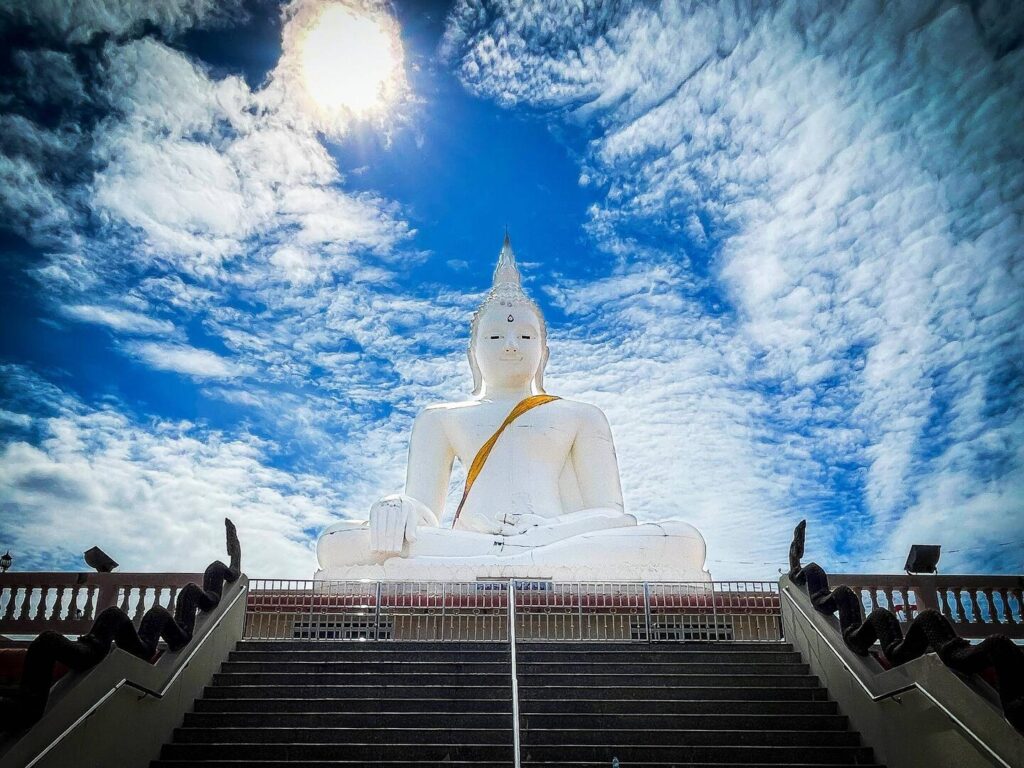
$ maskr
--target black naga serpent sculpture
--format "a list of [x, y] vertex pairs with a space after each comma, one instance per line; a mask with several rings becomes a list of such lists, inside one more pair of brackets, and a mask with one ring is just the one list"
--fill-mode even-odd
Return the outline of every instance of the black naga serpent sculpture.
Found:
[[959, 636], [949, 619], [934, 609], [922, 610], [910, 623], [905, 636], [896, 614], [885, 608], [875, 608], [865, 619], [860, 597], [845, 584], [830, 590], [827, 573], [816, 563], [801, 566], [805, 543], [806, 521], [801, 521], [795, 528], [789, 554], [790, 567], [789, 576], [793, 583], [805, 586], [814, 608], [821, 613], [832, 614], [838, 611], [841, 634], [846, 645], [860, 655], [866, 655], [877, 639], [883, 656], [894, 667], [934, 651], [942, 662], [961, 674], [973, 674], [989, 669], [994, 670], [1001, 705], [1006, 719], [1018, 730], [1024, 732], [1024, 651], [1005, 635], [993, 634], [975, 646]]
[[49, 695], [55, 666], [58, 662], [77, 672], [83, 672], [95, 666], [107, 656], [112, 644], [142, 659], [149, 660], [155, 655], [158, 643], [162, 638], [170, 651], [180, 650], [192, 639], [197, 611], [210, 611], [219, 604], [225, 583], [234, 583], [240, 577], [241, 549], [234, 524], [225, 517], [227, 549], [231, 565], [216, 560], [205, 569], [202, 586], [190, 582], [178, 594], [173, 615], [162, 606], [154, 606], [145, 613], [137, 631], [128, 615], [119, 607], [107, 607], [97, 617], [88, 633], [73, 641], [56, 631], [44, 631], [28, 647], [20, 684], [0, 697], [0, 731], [16, 732], [36, 722], [43, 714]]

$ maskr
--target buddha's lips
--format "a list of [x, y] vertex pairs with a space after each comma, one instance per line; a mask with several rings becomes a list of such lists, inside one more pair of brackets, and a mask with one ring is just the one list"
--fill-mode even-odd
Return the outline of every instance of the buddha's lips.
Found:
[[501, 361], [508, 362], [520, 362], [524, 359], [522, 355], [517, 356], [502, 356], [498, 359]]

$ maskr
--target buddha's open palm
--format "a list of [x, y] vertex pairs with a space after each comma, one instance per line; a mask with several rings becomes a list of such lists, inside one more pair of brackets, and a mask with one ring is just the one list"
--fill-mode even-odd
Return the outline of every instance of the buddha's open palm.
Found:
[[370, 549], [375, 552], [388, 553], [401, 553], [406, 542], [416, 541], [417, 526], [421, 524], [438, 526], [437, 518], [423, 503], [409, 496], [396, 494], [385, 497], [374, 503], [370, 510], [369, 520], [370, 536]]

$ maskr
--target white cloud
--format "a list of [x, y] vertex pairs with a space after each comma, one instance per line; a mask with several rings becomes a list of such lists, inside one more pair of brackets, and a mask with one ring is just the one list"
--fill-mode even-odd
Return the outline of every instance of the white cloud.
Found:
[[0, 208], [4, 213], [9, 226], [30, 236], [40, 237], [44, 233], [63, 227], [70, 221], [71, 217], [64, 203], [30, 160], [22, 157], [13, 157], [0, 153], [0, 187], [3, 191], [0, 200]]
[[19, 95], [35, 103], [46, 103], [50, 101], [60, 101], [65, 105], [83, 102], [88, 100], [84, 85], [71, 55], [65, 52], [45, 49], [15, 50], [12, 55], [12, 60], [24, 76], [23, 88], [19, 88]]
[[[248, 480], [223, 487], [224, 504], [244, 505], [248, 498], [274, 495], [274, 473], [262, 471], [275, 455], [288, 454], [316, 472], [296, 480], [296, 490], [331, 485], [331, 510], [306, 523], [315, 529], [342, 515], [365, 515], [373, 499], [400, 484], [413, 412], [451, 382], [446, 360], [417, 362], [424, 344], [450, 348], [450, 320], [466, 327], [467, 311], [448, 300], [427, 325], [430, 301], [405, 297], [397, 290], [394, 271], [423, 256], [405, 248], [411, 233], [395, 203], [374, 194], [350, 192], [312, 127], [272, 90], [251, 91], [239, 78], [215, 78], [183, 53], [148, 38], [104, 46], [95, 94], [114, 107], [90, 136], [89, 151], [97, 167], [92, 183], [78, 190], [78, 198], [102, 226], [97, 234], [72, 240], [69, 226], [57, 231], [72, 247], [55, 251], [33, 272], [67, 315], [108, 326], [118, 334], [117, 348], [146, 365], [197, 379], [205, 396], [246, 408], [245, 424], [276, 442], [258, 445], [260, 457]], [[37, 493], [66, 493], [62, 508], [88, 513], [100, 493], [87, 480], [97, 469], [88, 455], [52, 457], [58, 445], [107, 445], [111, 454], [132, 456], [119, 470], [132, 490], [152, 470], [163, 445], [182, 462], [165, 482], [185, 493], [181, 477], [191, 451], [194, 464], [236, 461], [238, 452], [259, 441], [249, 434], [229, 438], [204, 427], [145, 423], [154, 415], [89, 414], [80, 404], [57, 420], [37, 423], [67, 439], [42, 446], [26, 442], [9, 448], [10, 483], [23, 487], [22, 473], [42, 473]], [[220, 355], [184, 338], [199, 326], [230, 350]], [[137, 544], [139, 562], [157, 568], [156, 537]], [[277, 572], [304, 577], [313, 567], [288, 554]], [[15, 494], [8, 508], [32, 516], [46, 504]], [[194, 449], [206, 439], [232, 445], [231, 450], [212, 458]], [[108, 442], [102, 427], [110, 417], [126, 432], [126, 443]], [[110, 501], [110, 515], [128, 514], [135, 490]], [[129, 336], [163, 331], [174, 340], [143, 341]], [[162, 498], [153, 498], [152, 515], [168, 514]], [[314, 541], [308, 531], [299, 536], [306, 557]], [[198, 488], [196, 505], [210, 490]], [[269, 545], [261, 562], [274, 559]], [[38, 535], [43, 526], [25, 526]]]
[[[392, 203], [370, 194], [348, 194], [340, 187], [337, 169], [313, 130], [273, 89], [251, 92], [240, 78], [212, 79], [186, 56], [149, 38], [123, 46], [106, 47], [105, 94], [124, 116], [98, 135], [96, 152], [105, 165], [96, 177], [93, 205], [113, 226], [127, 225], [143, 233], [149, 255], [206, 281], [273, 280], [273, 267], [281, 268], [281, 278], [304, 283], [353, 266], [349, 253], [365, 248], [383, 257], [409, 234]], [[265, 249], [277, 243], [273, 258], [253, 264], [257, 271], [246, 278], [241, 268], [257, 245]]]
[[175, 329], [174, 324], [169, 321], [157, 319], [141, 313], [119, 308], [91, 305], [71, 305], [63, 308], [63, 313], [67, 316], [79, 321], [104, 325], [116, 331], [133, 334], [152, 335], [167, 335], [173, 333]]
[[81, 552], [96, 544], [112, 555], [125, 571], [202, 571], [212, 559], [224, 559], [223, 517], [230, 517], [237, 525], [243, 551], [243, 568], [255, 577], [308, 577], [316, 565], [308, 530], [321, 528], [334, 518], [335, 495], [323, 478], [272, 468], [267, 457], [275, 447], [244, 433], [233, 437], [183, 422], [156, 421], [142, 427], [114, 409], [91, 410], [70, 402], [71, 408], [57, 415], [37, 420], [44, 437], [38, 445], [13, 440], [0, 449], [0, 524], [20, 569], [81, 568]]
[[[1023, 16], [1006, 5], [987, 4], [984, 12], [927, 2], [817, 12], [796, 1], [746, 14], [725, 6], [624, 6], [591, 14], [534, 3], [500, 4], [486, 11], [470, 0], [453, 8], [442, 50], [469, 89], [505, 104], [530, 103], [592, 131], [581, 173], [608, 192], [591, 213], [590, 233], [624, 264], [648, 264], [652, 257], [622, 233], [643, 229], [687, 233], [683, 246], [714, 251], [708, 275], [694, 274], [693, 293], [706, 289], [721, 297], [722, 319], [705, 317], [703, 301], [679, 317], [651, 316], [662, 349], [639, 348], [621, 361], [607, 345], [598, 354], [614, 355], [608, 387], [630, 402], [638, 385], [661, 369], [664, 349], [693, 355], [687, 340], [701, 338], [697, 355], [711, 375], [692, 377], [681, 362], [666, 368], [696, 384], [682, 399], [705, 404], [694, 482], [730, 496], [766, 476], [784, 485], [778, 498], [812, 517], [811, 529], [858, 564], [895, 561], [923, 514], [948, 548], [965, 550], [974, 541], [1009, 541], [1020, 526], [1022, 448], [1020, 366], [1006, 357], [1024, 346], [1024, 293], [1019, 273], [1024, 155], [1021, 49], [1006, 34]], [[638, 291], [648, 268], [640, 266], [566, 293], [561, 302], [578, 315], [623, 290]], [[634, 299], [595, 310], [578, 335], [626, 338], [647, 313]], [[733, 450], [743, 457], [731, 481], [715, 473]], [[706, 529], [712, 549], [729, 539], [717, 523]], [[1020, 566], [1005, 550], [985, 568]], [[673, 429], [686, 431], [692, 415], [672, 416]], [[981, 525], [953, 525], [967, 509]], [[722, 518], [736, 516], [736, 505], [725, 503]], [[694, 260], [685, 253], [675, 257], [689, 270]], [[783, 458], [761, 466], [756, 457]]]
[[36, 25], [53, 36], [72, 43], [88, 42], [96, 33], [107, 33], [118, 36], [139, 31], [145, 24], [151, 24], [165, 33], [172, 33], [196, 26], [224, 20], [238, 14], [238, 3], [213, 0], [120, 0], [114, 3], [107, 0], [80, 0], [70, 3], [59, 0], [12, 0], [4, 5], [0, 21], [5, 16]]
[[139, 358], [156, 369], [176, 372], [199, 379], [228, 379], [240, 376], [245, 372], [244, 368], [235, 362], [210, 351], [176, 343], [152, 342], [129, 342], [124, 345], [124, 350], [131, 355]]

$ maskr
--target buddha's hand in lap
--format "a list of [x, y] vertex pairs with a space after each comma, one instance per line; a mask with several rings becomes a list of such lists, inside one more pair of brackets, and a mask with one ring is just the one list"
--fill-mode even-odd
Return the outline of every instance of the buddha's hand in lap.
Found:
[[370, 541], [370, 549], [375, 552], [388, 553], [401, 553], [406, 542], [414, 542], [417, 537], [417, 527], [421, 525], [438, 526], [438, 519], [427, 506], [415, 498], [400, 494], [396, 494], [382, 498], [371, 506], [369, 517]]
[[552, 520], [542, 516], [525, 513], [507, 513], [500, 518], [499, 523], [499, 534], [505, 536], [512, 536], [521, 534], [533, 528], [552, 524]]
[[610, 529], [636, 526], [636, 517], [611, 508], [593, 508], [564, 514], [550, 518], [529, 514], [507, 514], [498, 522], [509, 531], [502, 534], [513, 539], [519, 546], [543, 546], [581, 534]]

